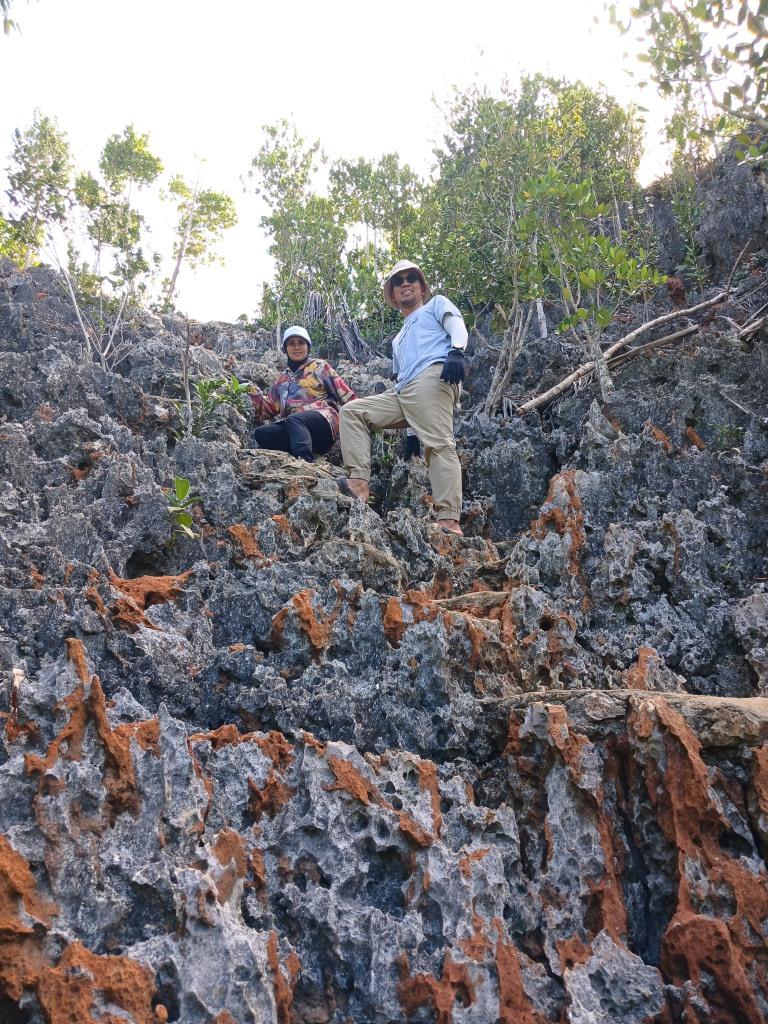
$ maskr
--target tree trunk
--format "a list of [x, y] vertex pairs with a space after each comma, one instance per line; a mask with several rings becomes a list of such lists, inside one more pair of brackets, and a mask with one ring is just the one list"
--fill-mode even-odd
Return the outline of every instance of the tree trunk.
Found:
[[193, 195], [182, 241], [180, 245], [176, 262], [168, 290], [165, 297], [165, 303], [170, 306], [176, 289], [176, 284], [182, 262], [185, 255], [189, 240], [196, 210], [198, 192], [199, 190], [197, 182]]
[[[545, 339], [548, 337], [548, 330], [546, 322], [546, 318], [543, 309], [543, 302], [541, 298], [536, 298], [536, 310], [539, 327], [540, 338]], [[538, 259], [538, 237], [535, 233], [532, 240], [532, 252], [535, 259]]]
[[521, 305], [516, 304], [512, 317], [504, 333], [501, 348], [487, 397], [483, 409], [485, 414], [491, 416], [495, 411], [512, 374], [515, 363], [523, 344], [533, 313], [533, 304], [529, 303], [526, 316]]
[[593, 361], [602, 399], [607, 403], [613, 400], [615, 396], [615, 389], [605, 356], [600, 346], [599, 337], [594, 335], [590, 330], [586, 332], [587, 349]]
[[539, 326], [540, 338], [545, 339], [548, 337], [548, 331], [545, 314], [543, 308], [543, 302], [541, 298], [536, 298], [536, 309], [538, 322]]
[[[28, 241], [25, 248], [24, 261], [24, 270], [28, 270], [31, 266], [34, 248], [31, 241]], [[32, 237], [36, 237], [38, 229], [38, 208], [36, 208], [33, 214], [32, 222], [34, 229]]]
[[618, 203], [615, 192], [613, 191], [614, 222], [617, 242], [620, 246], [622, 242], [623, 234], [622, 229], [621, 218]]

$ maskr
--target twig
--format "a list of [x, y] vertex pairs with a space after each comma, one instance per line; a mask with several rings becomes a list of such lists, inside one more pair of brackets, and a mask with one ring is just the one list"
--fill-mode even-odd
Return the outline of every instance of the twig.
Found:
[[486, 415], [493, 415], [512, 374], [517, 357], [523, 345], [533, 314], [533, 303], [528, 304], [527, 315], [524, 315], [523, 306], [516, 300], [512, 314], [512, 323], [500, 305], [496, 304], [496, 309], [505, 321], [505, 329], [500, 350], [488, 395], [484, 404], [483, 411]]
[[102, 364], [106, 369], [106, 361], [112, 349], [115, 335], [121, 323], [124, 311], [130, 291], [126, 289], [123, 294], [120, 306], [117, 313], [116, 317], [106, 345], [103, 348], [100, 353]]
[[744, 406], [726, 394], [722, 389], [718, 389], [718, 393], [723, 399], [743, 413], [751, 417], [755, 417], [762, 425], [768, 424], [768, 417], [760, 417], [755, 413]]
[[730, 294], [731, 283], [736, 270], [752, 239], [748, 239], [738, 256], [732, 268], [727, 281], [725, 291], [726, 295]]
[[609, 367], [613, 368], [620, 365], [636, 356], [671, 343], [682, 337], [692, 334], [700, 329], [700, 325], [694, 324], [685, 328], [641, 346], [632, 349], [610, 360]]
[[[603, 354], [607, 361], [617, 352], [624, 348], [642, 334], [655, 327], [673, 320], [710, 307], [724, 300], [727, 296], [727, 291], [722, 291], [712, 298], [694, 306], [672, 312], [661, 316], [640, 326], [610, 346]], [[591, 360], [578, 368], [548, 391], [527, 401], [517, 408], [518, 415], [524, 415], [528, 412], [545, 404], [553, 398], [563, 393], [571, 387], [575, 382], [584, 377], [595, 369], [595, 362]]]
[[751, 325], [768, 307], [768, 302], [766, 302], [756, 310], [752, 312], [746, 322], [742, 325], [742, 329], [745, 329]]
[[67, 287], [70, 299], [89, 352], [92, 357], [94, 349], [94, 344], [84, 324], [80, 308], [71, 280], [69, 273], [63, 264], [59, 264], [59, 268], [63, 274]]
[[738, 332], [738, 336], [740, 339], [745, 338], [755, 333], [768, 323], [768, 314], [761, 317], [761, 318], [746, 325]]
[[189, 379], [189, 363], [191, 340], [191, 331], [189, 318], [186, 316], [186, 340], [184, 353], [182, 359], [182, 381], [185, 399], [186, 414], [185, 437], [191, 437], [192, 433], [193, 419], [193, 414], [191, 394]]

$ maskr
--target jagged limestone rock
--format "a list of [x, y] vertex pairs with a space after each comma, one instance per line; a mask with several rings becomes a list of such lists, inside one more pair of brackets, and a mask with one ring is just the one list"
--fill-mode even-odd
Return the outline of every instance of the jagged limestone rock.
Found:
[[[465, 410], [456, 437], [466, 470], [465, 539], [448, 538], [434, 524], [424, 463], [405, 464], [382, 445], [377, 468], [387, 493], [381, 514], [337, 491], [338, 453], [310, 465], [249, 447], [248, 423], [235, 415], [209, 424], [199, 438], [178, 441], [169, 419], [185, 338], [181, 323], [148, 315], [135, 325], [135, 349], [115, 373], [87, 363], [71, 312], [47, 269], [18, 274], [3, 264], [0, 275], [0, 558], [0, 892], [0, 1017], [43, 1024], [53, 1013], [105, 1013], [140, 1024], [167, 1019], [188, 1024], [439, 1021], [445, 1024], [722, 1020], [760, 1021], [768, 1014], [764, 933], [768, 919], [768, 709], [765, 702], [766, 450], [757, 417], [735, 424], [720, 385], [754, 409], [768, 392], [765, 344], [743, 346], [713, 328], [683, 353], [660, 355], [617, 372], [621, 401], [604, 409], [587, 386], [544, 416], [502, 422]], [[195, 326], [194, 373], [231, 371], [264, 384], [279, 363], [269, 334], [218, 324]], [[561, 339], [525, 348], [516, 386], [557, 376], [573, 354]], [[183, 475], [199, 497], [192, 539], [176, 532], [163, 492]], [[360, 392], [383, 385], [384, 365], [348, 372]]]

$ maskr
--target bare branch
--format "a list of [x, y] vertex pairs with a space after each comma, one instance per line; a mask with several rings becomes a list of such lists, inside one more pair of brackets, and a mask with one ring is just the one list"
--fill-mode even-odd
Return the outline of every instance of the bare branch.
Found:
[[[602, 353], [606, 361], [642, 334], [655, 327], [713, 306], [727, 298], [728, 290], [726, 289], [711, 299], [688, 308], [671, 312], [646, 323], [637, 328], [620, 339]], [[576, 382], [595, 370], [595, 361], [591, 360], [578, 368], [548, 391], [525, 402], [516, 410], [520, 416], [532, 410], [546, 404], [552, 399], [565, 392]]]
[[186, 337], [185, 348], [182, 360], [182, 379], [185, 401], [185, 425], [184, 432], [186, 437], [192, 437], [193, 417], [193, 412], [190, 385], [189, 376], [191, 333], [190, 322], [188, 317], [186, 317]]
[[70, 299], [84, 339], [89, 352], [92, 357], [95, 347], [83, 320], [80, 308], [69, 273], [62, 263], [58, 265], [64, 277]]

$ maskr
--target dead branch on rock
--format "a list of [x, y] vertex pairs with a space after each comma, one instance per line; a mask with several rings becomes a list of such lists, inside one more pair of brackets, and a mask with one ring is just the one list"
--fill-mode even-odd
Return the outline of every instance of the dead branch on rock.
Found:
[[761, 417], [726, 394], [722, 389], [718, 389], [719, 396], [747, 416], [756, 418], [763, 426], [768, 425], [768, 417]]
[[[723, 290], [710, 299], [691, 307], [673, 311], [645, 323], [621, 338], [602, 353], [606, 361], [641, 335], [652, 329], [675, 319], [679, 319], [713, 306], [725, 300], [729, 291]], [[534, 409], [540, 407], [565, 392], [579, 380], [595, 370], [594, 359], [583, 364], [552, 388], [517, 407], [516, 413], [521, 416]], [[695, 329], [699, 330], [699, 325], [695, 325]], [[685, 333], [694, 333], [692, 329]]]
[[[768, 313], [757, 319], [753, 318], [739, 330], [738, 335], [740, 339], [746, 338], [759, 331], [768, 325]], [[759, 312], [766, 308], [764, 305]]]
[[507, 602], [510, 596], [508, 591], [474, 591], [463, 594], [441, 599], [436, 599], [432, 602], [445, 610], [464, 610], [471, 609], [480, 614], [485, 614], [492, 609]]
[[10, 720], [14, 722], [18, 720], [19, 714], [19, 703], [20, 699], [21, 685], [26, 680], [26, 672], [23, 667], [18, 666], [13, 668], [9, 703], [10, 707]]
[[639, 355], [672, 343], [681, 338], [689, 335], [699, 330], [699, 324], [692, 324], [692, 325], [641, 346], [639, 346], [612, 358], [609, 362], [609, 367], [612, 369], [621, 365]]

